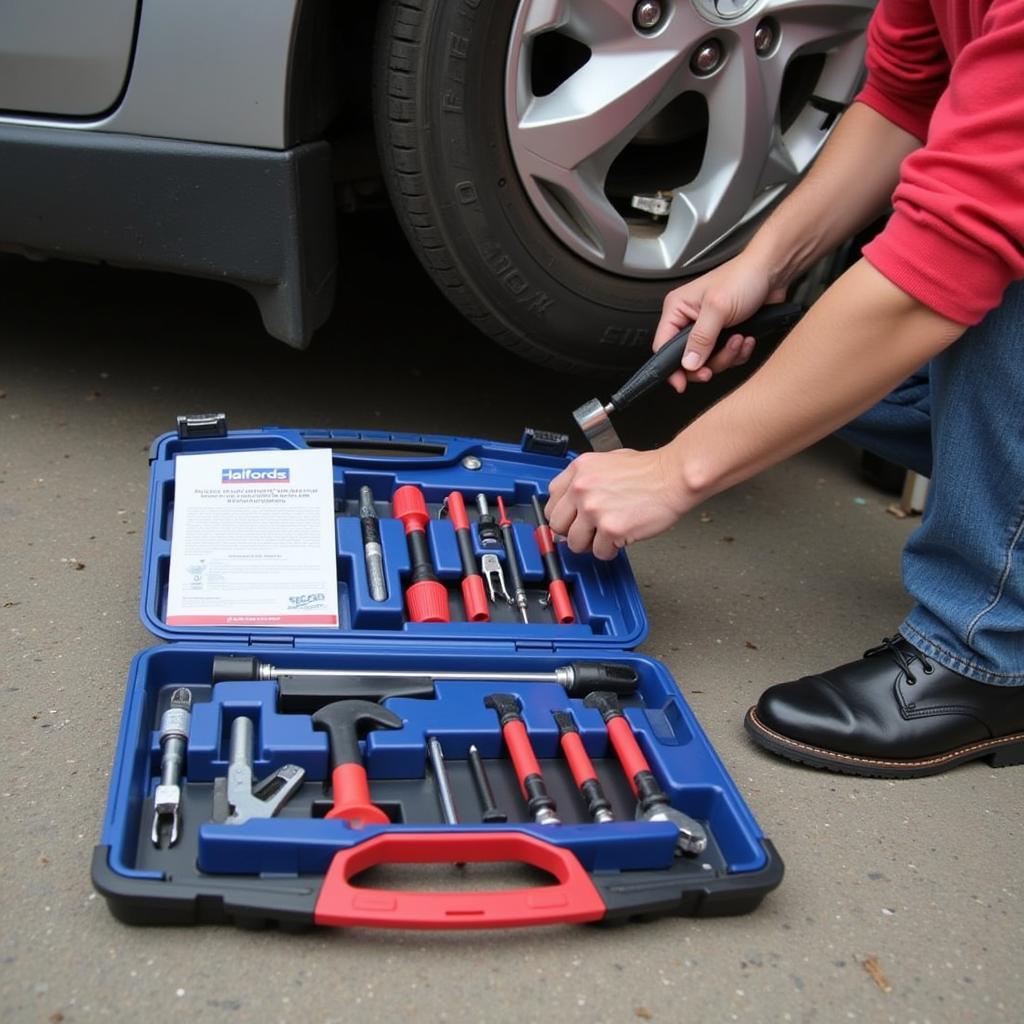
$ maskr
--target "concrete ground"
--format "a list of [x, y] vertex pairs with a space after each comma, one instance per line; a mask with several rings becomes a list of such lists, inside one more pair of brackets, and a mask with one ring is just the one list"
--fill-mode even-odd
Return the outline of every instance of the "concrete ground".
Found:
[[[517, 438], [524, 424], [567, 430], [570, 410], [600, 389], [593, 383], [540, 372], [486, 343], [446, 307], [411, 260], [393, 258], [400, 239], [382, 216], [349, 224], [354, 243], [336, 315], [306, 355], [264, 338], [251, 300], [224, 285], [84, 266], [0, 261], [0, 799], [0, 863], [5, 864], [0, 912], [0, 1019], [7, 1021], [179, 1020], [342, 1021], [900, 1021], [1020, 1021], [1024, 986], [1021, 978], [1024, 776], [978, 762], [936, 778], [896, 783], [835, 776], [774, 759], [746, 741], [740, 716], [766, 685], [855, 656], [894, 629], [908, 606], [899, 581], [899, 550], [912, 525], [884, 513], [889, 500], [860, 481], [854, 453], [832, 440], [709, 503], [667, 535], [630, 550], [651, 623], [644, 651], [665, 661], [788, 869], [783, 885], [752, 915], [730, 919], [673, 919], [614, 928], [572, 927], [505, 933], [247, 932], [233, 928], [137, 929], [116, 922], [90, 886], [89, 861], [101, 824], [127, 669], [134, 652], [154, 642], [138, 620], [138, 589], [147, 489], [146, 447], [182, 411], [226, 410], [232, 425], [348, 426]], [[627, 443], [654, 443], [677, 428], [688, 407], [666, 395], [625, 426]]]

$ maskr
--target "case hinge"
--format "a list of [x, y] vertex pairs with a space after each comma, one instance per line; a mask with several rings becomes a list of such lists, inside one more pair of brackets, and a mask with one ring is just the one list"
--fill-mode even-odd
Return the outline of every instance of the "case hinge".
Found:
[[515, 645], [516, 651], [534, 651], [555, 652], [555, 643], [550, 641], [527, 640], [516, 640]]
[[568, 435], [549, 431], [526, 427], [521, 438], [520, 445], [522, 450], [529, 453], [562, 457], [567, 453], [570, 439]]
[[249, 646], [257, 647], [255, 646], [278, 648], [286, 647], [295, 648], [295, 638], [292, 636], [285, 636], [275, 637], [250, 635], [248, 639]]
[[177, 431], [179, 439], [185, 439], [205, 437], [223, 437], [227, 435], [227, 418], [224, 412], [216, 413], [190, 414], [177, 415]]

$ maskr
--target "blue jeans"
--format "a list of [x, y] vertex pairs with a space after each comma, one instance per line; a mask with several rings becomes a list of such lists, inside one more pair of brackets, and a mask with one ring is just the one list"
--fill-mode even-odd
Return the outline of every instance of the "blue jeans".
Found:
[[916, 605], [898, 630], [909, 642], [939, 663], [982, 683], [1024, 686], [1024, 280], [1009, 287], [1000, 306], [893, 393], [838, 433], [847, 440], [932, 479], [922, 521], [905, 544], [902, 565], [904, 585]]

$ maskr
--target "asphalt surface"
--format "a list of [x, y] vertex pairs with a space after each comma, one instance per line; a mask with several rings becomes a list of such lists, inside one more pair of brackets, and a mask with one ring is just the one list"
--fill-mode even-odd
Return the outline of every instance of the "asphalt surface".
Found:
[[[568, 430], [571, 410], [601, 386], [537, 371], [482, 340], [438, 299], [383, 217], [354, 225], [355, 245], [335, 318], [304, 355], [264, 338], [252, 300], [227, 286], [104, 268], [0, 260], [0, 826], [0, 1019], [7, 1021], [177, 1020], [344, 1021], [899, 1021], [1020, 1021], [1023, 776], [979, 762], [931, 779], [895, 783], [831, 775], [776, 760], [748, 743], [741, 716], [766, 685], [852, 658], [893, 630], [908, 607], [899, 581], [899, 550], [913, 524], [885, 514], [890, 499], [861, 482], [854, 453], [832, 440], [711, 502], [665, 536], [630, 550], [651, 624], [644, 651], [666, 662], [788, 870], [782, 886], [751, 915], [725, 919], [670, 919], [612, 928], [580, 926], [502, 933], [250, 932], [230, 927], [134, 928], [117, 923], [89, 882], [90, 857], [101, 826], [128, 665], [135, 652], [155, 642], [137, 618], [149, 442], [184, 411], [226, 410], [232, 426], [362, 427], [517, 439], [523, 425]], [[667, 395], [622, 427], [628, 444], [652, 443], [677, 429], [690, 408]]]

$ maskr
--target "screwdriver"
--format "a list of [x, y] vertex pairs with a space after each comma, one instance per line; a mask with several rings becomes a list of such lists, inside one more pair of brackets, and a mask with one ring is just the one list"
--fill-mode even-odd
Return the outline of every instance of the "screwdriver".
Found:
[[498, 495], [497, 500], [499, 511], [499, 524], [506, 554], [506, 561], [511, 584], [512, 601], [519, 610], [524, 623], [529, 623], [528, 614], [528, 597], [524, 587], [516, 554], [512, 523], [508, 518], [502, 497]]
[[360, 507], [359, 511], [370, 595], [374, 601], [383, 602], [389, 596], [384, 572], [380, 531], [371, 488], [363, 485], [360, 489]]
[[576, 621], [568, 591], [561, 570], [553, 533], [544, 514], [543, 507], [538, 496], [534, 493], [531, 497], [538, 524], [535, 530], [535, 539], [545, 564], [549, 578], [549, 593], [551, 607], [556, 621], [560, 624], [572, 624]]

